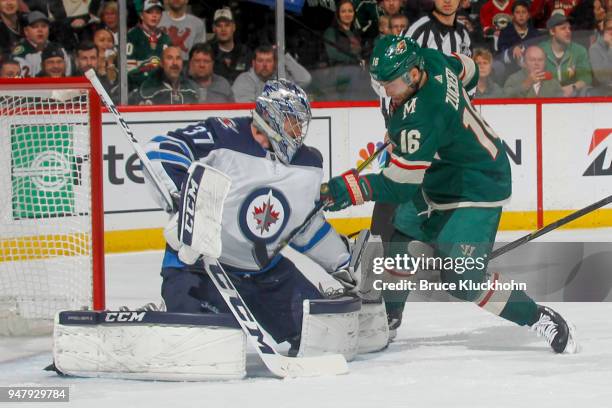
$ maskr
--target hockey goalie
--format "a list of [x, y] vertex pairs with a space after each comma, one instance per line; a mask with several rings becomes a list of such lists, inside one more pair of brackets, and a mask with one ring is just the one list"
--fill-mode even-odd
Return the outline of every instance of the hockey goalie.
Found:
[[[306, 278], [293, 262], [280, 253], [275, 255], [278, 244], [303, 223], [318, 201], [323, 173], [321, 156], [318, 151], [303, 144], [311, 117], [310, 104], [303, 90], [288, 80], [267, 81], [251, 117], [227, 118], [214, 117], [153, 138], [146, 146], [146, 153], [153, 166], [153, 171], [173, 197], [177, 197], [175, 212], [164, 232], [167, 244], [161, 270], [163, 281], [161, 291], [167, 310], [165, 314], [147, 312], [152, 320], [144, 324], [131, 314], [102, 317], [107, 327], [128, 330], [130, 325], [142, 328], [133, 335], [142, 336], [154, 326], [160, 330], [147, 340], [155, 343], [155, 336], [163, 337], [158, 347], [166, 351], [168, 344], [176, 344], [173, 357], [191, 352], [172, 340], [186, 335], [180, 331], [170, 334], [173, 315], [210, 316], [217, 322], [195, 319], [190, 324], [193, 336], [202, 336], [200, 344], [191, 343], [196, 349], [192, 354], [199, 354], [200, 372], [190, 366], [189, 373], [164, 371], [156, 377], [150, 373], [158, 367], [104, 367], [106, 359], [101, 359], [99, 371], [121, 373], [140, 371], [133, 378], [185, 379], [238, 378], [244, 375], [245, 343], [240, 331], [221, 317], [231, 316], [229, 307], [205, 271], [202, 257], [216, 260], [223, 268], [253, 316], [277, 344], [288, 342], [288, 356], [308, 356], [339, 352], [349, 361], [360, 351], [374, 351], [387, 346], [388, 332], [383, 303], [363, 305], [357, 297], [331, 298]], [[339, 235], [320, 213], [302, 227], [290, 246], [319, 265], [340, 283], [346, 293], [357, 292], [359, 254], [351, 258], [351, 249], [347, 239]], [[63, 359], [55, 353], [56, 367], [64, 373], [95, 375], [95, 370], [81, 370], [57, 364]], [[365, 233], [358, 242], [356, 253], [361, 254], [368, 237]], [[145, 351], [149, 360], [159, 358]], [[121, 317], [123, 325], [112, 325]], [[217, 372], [225, 364], [226, 372]], [[175, 328], [186, 330], [179, 323]]]

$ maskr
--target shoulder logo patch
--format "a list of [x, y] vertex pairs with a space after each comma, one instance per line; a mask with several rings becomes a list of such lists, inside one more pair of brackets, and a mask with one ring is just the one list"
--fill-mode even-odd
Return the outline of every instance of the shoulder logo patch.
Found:
[[438, 82], [443, 83], [442, 75], [437, 75], [434, 77]]
[[403, 116], [402, 119], [404, 119], [410, 114], [414, 113], [416, 108], [417, 97], [414, 97], [409, 101], [404, 104]]

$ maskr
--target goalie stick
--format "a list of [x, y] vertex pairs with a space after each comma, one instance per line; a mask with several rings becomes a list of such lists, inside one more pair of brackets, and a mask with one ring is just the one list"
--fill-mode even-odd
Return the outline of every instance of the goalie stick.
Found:
[[[213, 282], [240, 325], [244, 333], [257, 351], [265, 365], [274, 375], [281, 378], [292, 377], [344, 374], [348, 372], [348, 366], [344, 357], [340, 354], [326, 355], [314, 357], [289, 357], [279, 354], [276, 350], [277, 346], [268, 333], [262, 328], [240, 296], [220, 263], [216, 259], [206, 258], [203, 261], [206, 273]], [[132, 146], [140, 160], [144, 171], [146, 171], [166, 205], [167, 210], [175, 207], [174, 200], [154, 172], [150, 161], [100, 82], [94, 70], [90, 69], [85, 74], [102, 100], [114, 117]]]
[[[84, 74], [91, 83], [108, 109], [114, 116], [117, 123], [137, 154], [142, 163], [144, 157], [146, 160], [146, 154], [136, 139], [133, 133], [119, 112], [102, 85], [93, 69], [90, 69]], [[171, 213], [175, 207], [174, 201], [167, 189], [163, 187], [162, 183], [150, 167], [143, 164], [143, 171], [148, 175], [150, 179], [154, 181], [154, 186], [159, 194], [163, 199], [166, 205], [164, 209], [166, 212]]]

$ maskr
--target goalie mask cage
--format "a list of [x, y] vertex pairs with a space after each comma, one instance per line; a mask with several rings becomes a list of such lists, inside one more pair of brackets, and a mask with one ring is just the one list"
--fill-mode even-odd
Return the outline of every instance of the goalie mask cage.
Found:
[[34, 78], [30, 79], [0, 79], [0, 335], [27, 335], [51, 333], [55, 313], [60, 310], [91, 309], [104, 310], [104, 267], [101, 120], [101, 102], [96, 92], [85, 78], [64, 78], [60, 79]]

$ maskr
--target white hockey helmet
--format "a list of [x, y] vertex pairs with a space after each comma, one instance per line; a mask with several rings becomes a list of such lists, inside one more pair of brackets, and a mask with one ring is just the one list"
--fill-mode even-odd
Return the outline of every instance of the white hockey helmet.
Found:
[[312, 114], [307, 95], [299, 86], [285, 79], [267, 81], [261, 94], [256, 100], [256, 106], [253, 116], [254, 125], [267, 136], [277, 157], [284, 163], [288, 164], [301, 146], [306, 136]]

